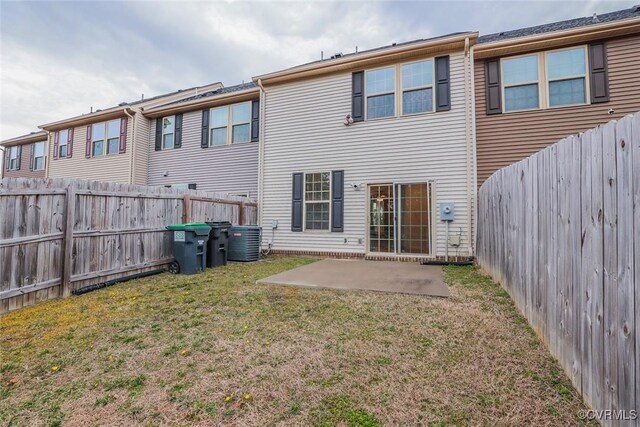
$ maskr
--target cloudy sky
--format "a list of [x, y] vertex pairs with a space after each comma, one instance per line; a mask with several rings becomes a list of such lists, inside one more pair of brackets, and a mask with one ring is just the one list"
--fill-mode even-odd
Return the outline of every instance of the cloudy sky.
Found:
[[337, 52], [352, 52], [356, 45], [361, 50], [391, 43], [461, 31], [479, 31], [484, 34], [627, 8], [640, 0], [626, 1], [592, 1], [430, 2], [253, 2], [162, 2], [142, 1], [116, 2], [0, 1], [0, 140], [30, 132], [42, 124], [88, 112], [90, 108], [102, 108], [137, 99], [144, 93], [147, 97], [179, 89], [221, 81], [227, 86], [250, 80], [252, 76], [319, 59], [322, 50], [327, 56]]

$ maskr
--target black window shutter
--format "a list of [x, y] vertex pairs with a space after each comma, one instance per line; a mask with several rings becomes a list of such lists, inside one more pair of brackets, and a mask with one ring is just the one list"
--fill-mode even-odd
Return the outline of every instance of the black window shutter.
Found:
[[599, 42], [597, 43], [592, 43], [589, 47], [590, 82], [591, 88], [591, 103], [609, 102], [608, 68], [607, 63], [607, 51], [606, 42]]
[[301, 232], [303, 229], [302, 223], [303, 217], [303, 173], [294, 173], [292, 183], [292, 209], [291, 232]]
[[332, 177], [331, 182], [332, 188], [331, 195], [331, 212], [332, 216], [331, 229], [332, 232], [343, 232], [344, 224], [343, 226], [344, 206], [344, 171], [340, 170], [332, 171]]
[[485, 85], [486, 107], [486, 114], [489, 115], [502, 113], [501, 98], [500, 66], [500, 59], [492, 59], [485, 62]]
[[157, 118], [156, 122], [155, 137], [155, 151], [160, 151], [162, 147], [162, 127], [163, 119], [161, 118]]
[[35, 144], [31, 144], [30, 148], [30, 152], [29, 167], [30, 171], [33, 171], [34, 169], [34, 159], [35, 145], [37, 144], [33, 143]]
[[181, 148], [182, 142], [182, 131], [183, 115], [181, 112], [180, 114], [176, 114], [175, 118], [174, 139], [174, 148]]
[[364, 121], [364, 71], [352, 73], [352, 111], [351, 115], [354, 122]]
[[255, 142], [259, 141], [259, 124], [260, 108], [260, 104], [259, 100], [252, 101], [251, 125], [251, 142]]
[[197, 184], [195, 183], [192, 183], [188, 184], [188, 189], [192, 190], [196, 190], [197, 186]]
[[209, 109], [205, 109], [203, 110], [202, 111], [202, 118], [201, 141], [201, 147], [204, 148], [208, 148], [209, 146]]
[[451, 109], [450, 94], [450, 83], [449, 56], [435, 57], [436, 99], [436, 111], [447, 111]]

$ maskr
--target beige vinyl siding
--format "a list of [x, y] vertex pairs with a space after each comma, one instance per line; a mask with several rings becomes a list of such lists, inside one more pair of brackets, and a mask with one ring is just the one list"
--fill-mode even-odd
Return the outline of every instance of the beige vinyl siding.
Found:
[[133, 183], [139, 185], [147, 185], [147, 181], [149, 158], [148, 146], [147, 142], [149, 138], [149, 130], [150, 124], [148, 119], [141, 114], [137, 114], [134, 116], [135, 124], [135, 145], [133, 154], [134, 158], [133, 171]]
[[120, 154], [113, 154], [96, 157], [86, 158], [85, 153], [87, 129], [87, 125], [78, 126], [74, 128], [73, 143], [73, 152], [71, 158], [63, 158], [53, 159], [53, 151], [54, 145], [53, 141], [55, 132], [50, 132], [49, 151], [49, 159], [48, 178], [69, 178], [105, 181], [123, 183], [130, 183], [130, 161], [132, 152], [131, 141], [133, 120], [129, 119], [127, 126], [127, 149], [126, 153]]
[[[26, 144], [22, 144], [22, 149], [20, 166], [20, 170], [10, 170], [6, 169], [6, 158], [3, 158], [2, 168], [4, 168], [4, 172], [3, 177], [10, 178], [17, 178], [21, 177], [26, 178], [45, 178], [45, 173], [46, 165], [49, 160], [47, 156], [46, 145], [45, 148], [45, 169], [36, 171], [30, 170], [30, 158], [32, 151], [34, 148], [34, 143], [28, 143]], [[9, 147], [4, 147], [5, 153], [5, 157], [9, 155]]]
[[[487, 115], [486, 105], [484, 61], [478, 61], [475, 66], [476, 123], [478, 183], [480, 186], [494, 171], [523, 159], [569, 135], [585, 131], [598, 125], [634, 112], [640, 111], [640, 78], [640, 35], [609, 40], [607, 49], [610, 96], [609, 102], [589, 105]], [[615, 110], [614, 114], [608, 114], [609, 109]]]
[[[263, 242], [270, 240], [272, 219], [279, 221], [272, 248], [282, 250], [321, 251], [356, 253], [364, 253], [367, 233], [367, 184], [435, 181], [434, 211], [437, 202], [455, 202], [455, 220], [451, 225], [452, 233], [462, 229], [462, 245], [458, 254], [467, 255], [470, 251], [470, 191], [468, 167], [472, 149], [467, 131], [470, 124], [466, 119], [464, 70], [464, 57], [462, 53], [451, 54], [451, 111], [428, 113], [405, 117], [381, 119], [356, 123], [349, 126], [343, 124], [345, 115], [351, 112], [351, 73], [336, 74], [316, 79], [266, 88], [266, 111], [263, 160], [262, 207], [261, 223], [265, 230]], [[313, 231], [291, 232], [292, 174], [296, 172], [314, 172], [344, 170], [344, 232]], [[434, 213], [435, 237], [437, 241], [436, 255], [445, 255], [445, 226]], [[355, 191], [351, 186], [362, 183], [361, 191]], [[449, 255], [455, 255], [455, 250], [449, 249]]]
[[[187, 112], [183, 114], [182, 137], [182, 148], [155, 151], [155, 137], [156, 119], [151, 119], [148, 143], [149, 161], [148, 185], [163, 185], [196, 183], [199, 190], [228, 193], [248, 193], [251, 198], [256, 199], [258, 188], [258, 143], [251, 142], [212, 147], [201, 149], [201, 138], [202, 110]], [[168, 176], [164, 176], [164, 172], [169, 172]]]

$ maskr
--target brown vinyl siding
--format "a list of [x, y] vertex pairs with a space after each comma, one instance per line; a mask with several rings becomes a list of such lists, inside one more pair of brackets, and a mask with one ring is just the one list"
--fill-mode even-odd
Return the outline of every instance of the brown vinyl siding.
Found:
[[[640, 110], [640, 35], [608, 40], [608, 62], [610, 101], [589, 105], [487, 115], [485, 99], [485, 60], [475, 62], [476, 129], [478, 184], [479, 186], [495, 171], [518, 161], [556, 142], [566, 136], [585, 131], [598, 125]], [[609, 109], [615, 110], [615, 114], [608, 114]]]
[[[34, 147], [34, 143], [29, 143], [25, 144], [22, 144], [22, 149], [20, 166], [20, 170], [10, 170], [6, 169], [6, 157], [3, 161], [2, 168], [3, 166], [4, 172], [3, 177], [8, 178], [44, 178], [45, 176], [46, 163], [48, 162], [47, 151], [46, 144], [45, 147], [45, 169], [34, 171], [30, 170], [30, 163], [31, 153]], [[9, 151], [10, 147], [4, 147], [5, 152], [5, 156], [9, 157]]]

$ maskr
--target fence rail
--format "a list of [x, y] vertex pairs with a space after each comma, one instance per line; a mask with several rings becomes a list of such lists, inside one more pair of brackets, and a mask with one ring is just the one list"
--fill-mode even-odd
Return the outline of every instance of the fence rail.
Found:
[[245, 198], [193, 190], [182, 190], [91, 181], [8, 178], [0, 180], [0, 313], [48, 299], [70, 295], [72, 291], [90, 285], [162, 268], [172, 260], [169, 235], [164, 226], [172, 223], [198, 221], [229, 221], [235, 224], [254, 224], [257, 220], [257, 204]]
[[[640, 112], [580, 134], [569, 137], [524, 160], [496, 172], [480, 187], [477, 254], [480, 265], [505, 287], [530, 323], [569, 375], [573, 383], [593, 409], [627, 410], [640, 410], [640, 272]], [[619, 421], [603, 420], [604, 425], [618, 425]]]

